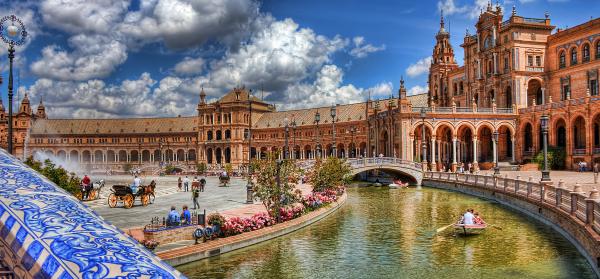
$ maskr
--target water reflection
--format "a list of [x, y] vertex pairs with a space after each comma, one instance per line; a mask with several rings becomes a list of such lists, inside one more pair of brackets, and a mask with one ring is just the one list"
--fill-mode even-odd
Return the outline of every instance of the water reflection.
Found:
[[[278, 239], [217, 257], [178, 267], [180, 271], [192, 278], [405, 278], [594, 278], [590, 267], [573, 246], [549, 228], [491, 202], [456, 193], [426, 188], [389, 190], [385, 188], [349, 189], [348, 202], [337, 212], [308, 228]], [[483, 215], [487, 222], [501, 226], [502, 230], [489, 229], [481, 235], [466, 237], [455, 237], [451, 230], [436, 236], [435, 229], [447, 225], [468, 207], [473, 207]]]

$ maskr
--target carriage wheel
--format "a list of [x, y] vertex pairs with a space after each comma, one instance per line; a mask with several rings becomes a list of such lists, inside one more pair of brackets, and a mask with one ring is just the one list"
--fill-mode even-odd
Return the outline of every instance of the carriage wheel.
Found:
[[133, 206], [134, 202], [134, 196], [132, 194], [128, 194], [123, 197], [124, 208], [131, 208]]
[[154, 193], [150, 193], [148, 196], [149, 201], [151, 204], [154, 203], [155, 197]]
[[141, 202], [143, 206], [147, 206], [149, 203], [149, 199], [150, 199], [148, 194], [143, 194], [140, 198]]
[[96, 198], [96, 192], [97, 191], [94, 190], [90, 191], [88, 198], [88, 200], [95, 200]]
[[113, 193], [111, 193], [108, 198], [108, 204], [110, 208], [114, 208], [116, 205], [118, 200], [117, 196]]
[[83, 198], [82, 192], [79, 192], [75, 195], [78, 200], [82, 200]]

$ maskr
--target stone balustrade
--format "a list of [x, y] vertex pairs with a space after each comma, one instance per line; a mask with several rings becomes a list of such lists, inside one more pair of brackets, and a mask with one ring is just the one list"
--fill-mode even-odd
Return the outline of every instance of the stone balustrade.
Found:
[[565, 188], [562, 181], [555, 186], [534, 181], [530, 176], [528, 180], [523, 180], [519, 177], [512, 179], [505, 177], [497, 177], [490, 175], [483, 175], [442, 172], [426, 172], [423, 179], [424, 185], [454, 190], [496, 200], [503, 204], [517, 209], [552, 226], [564, 235], [581, 251], [588, 260], [600, 278], [600, 194], [597, 190], [593, 190], [589, 193], [583, 192], [580, 185], [576, 185], [572, 191]]

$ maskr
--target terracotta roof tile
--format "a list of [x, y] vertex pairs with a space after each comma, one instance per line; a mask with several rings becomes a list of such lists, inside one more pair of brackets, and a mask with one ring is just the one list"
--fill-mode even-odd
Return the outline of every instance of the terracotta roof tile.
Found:
[[197, 117], [149, 118], [108, 119], [39, 119], [35, 121], [31, 129], [31, 134], [147, 134], [185, 132], [197, 132]]
[[[330, 107], [319, 107], [321, 108], [316, 108], [265, 113], [256, 121], [253, 118], [253, 128], [275, 128], [284, 126], [284, 120], [287, 116], [290, 122], [295, 120], [297, 126], [310, 125], [314, 124], [315, 113], [318, 111], [320, 114], [321, 124], [331, 123]], [[358, 103], [354, 104], [341, 105], [337, 106], [336, 121], [341, 122], [356, 121], [365, 120], [365, 103]]]
[[407, 98], [411, 103], [413, 107], [428, 107], [428, 93], [423, 93], [421, 94], [407, 96]]

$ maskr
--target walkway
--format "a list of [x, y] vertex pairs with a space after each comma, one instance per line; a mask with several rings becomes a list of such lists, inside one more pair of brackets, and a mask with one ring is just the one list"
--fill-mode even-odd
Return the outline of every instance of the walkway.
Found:
[[[594, 189], [600, 189], [600, 184], [594, 184], [593, 172], [585, 172], [563, 171], [551, 171], [550, 175], [555, 187], [561, 179], [568, 189], [572, 190], [575, 184], [579, 183], [584, 191], [588, 192]], [[513, 179], [520, 175], [522, 180], [528, 180], [530, 176], [534, 182], [538, 182], [541, 178], [541, 171], [501, 171], [501, 177], [507, 176]], [[493, 170], [488, 170], [486, 171], [481, 171], [480, 174], [493, 174]]]

